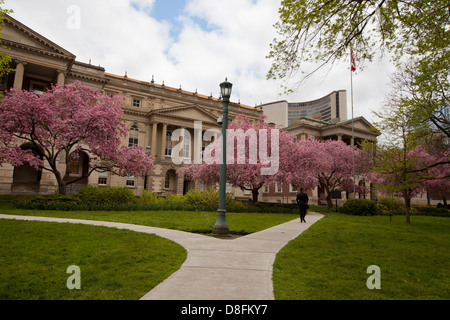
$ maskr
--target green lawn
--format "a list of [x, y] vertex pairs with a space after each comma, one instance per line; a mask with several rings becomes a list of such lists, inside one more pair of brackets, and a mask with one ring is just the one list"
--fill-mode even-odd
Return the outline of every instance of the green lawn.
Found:
[[[5, 214], [38, 216], [94, 220], [101, 220], [113, 222], [119, 222], [179, 230], [197, 233], [211, 233], [213, 227], [217, 218], [217, 212], [170, 211], [77, 211], [27, 210], [14, 208], [9, 202], [14, 196], [4, 195], [0, 197], [0, 213]], [[240, 213], [230, 212], [225, 215], [232, 234], [248, 234], [263, 230], [289, 221], [299, 217], [295, 214], [249, 213]]]
[[[152, 235], [105, 227], [30, 221], [21, 221], [0, 219], [0, 300], [57, 300], [72, 299], [95, 300], [111, 300], [125, 299], [137, 300], [179, 268], [187, 256], [185, 249], [171, 241]], [[67, 273], [67, 268], [73, 264], [80, 268], [81, 289], [68, 290], [66, 282], [73, 273]]]
[[[179, 268], [186, 258], [186, 251], [180, 246], [168, 240], [155, 236], [111, 228], [84, 225], [21, 221], [0, 219], [0, 300], [9, 299], [33, 300], [38, 299], [58, 300], [63, 299], [83, 299], [87, 300], [102, 299], [138, 299]], [[112, 221], [203, 233], [210, 233], [215, 222], [217, 214], [213, 212], [147, 211], [119, 212], [103, 211], [44, 211], [15, 209], [9, 201], [15, 196], [0, 196], [0, 214], [24, 215]], [[296, 215], [284, 214], [227, 213], [227, 220], [232, 233], [246, 234], [262, 230], [296, 218]], [[81, 272], [81, 290], [69, 290], [66, 285], [67, 278], [72, 275], [65, 272], [70, 265], [79, 265]]]
[[[439, 217], [411, 216], [411, 225], [405, 224], [405, 216], [393, 216], [391, 222], [388, 216], [367, 216], [363, 217], [329, 213], [327, 217], [322, 219], [280, 251], [275, 261], [273, 274], [275, 297], [280, 300], [297, 299], [424, 299], [450, 299], [450, 219]], [[380, 266], [381, 289], [369, 290], [366, 284], [368, 277], [372, 275], [367, 273], [367, 268], [372, 265]]]
[[[326, 216], [281, 250], [275, 261], [273, 274], [275, 298], [280, 300], [303, 299], [450, 299], [450, 218], [422, 216], [411, 216], [412, 225], [405, 225], [405, 216], [393, 216], [391, 222], [389, 216], [368, 216], [362, 217], [339, 214], [320, 208]], [[185, 251], [176, 244], [157, 237], [120, 230], [89, 226], [57, 224], [52, 223], [0, 220], [0, 265], [1, 269], [0, 288], [0, 299], [137, 299], [178, 268], [186, 257]], [[96, 212], [19, 210], [12, 207], [7, 196], [0, 196], [0, 213], [114, 221], [195, 232], [210, 233], [216, 218], [216, 212], [145, 211], [137, 212], [120, 212], [100, 211]], [[265, 229], [299, 217], [289, 214], [227, 213], [227, 221], [233, 233], [247, 234]], [[66, 281], [70, 275], [65, 273], [69, 265], [79, 265], [82, 273], [82, 290], [67, 290]], [[369, 290], [365, 284], [370, 275], [365, 272], [370, 265], [379, 266], [381, 271], [381, 289]]]

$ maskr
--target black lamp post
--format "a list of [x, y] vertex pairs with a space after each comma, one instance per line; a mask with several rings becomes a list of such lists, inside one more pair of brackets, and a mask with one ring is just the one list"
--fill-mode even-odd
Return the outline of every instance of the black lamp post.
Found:
[[228, 118], [228, 107], [232, 89], [232, 84], [225, 79], [225, 82], [221, 83], [220, 85], [223, 102], [222, 131], [222, 160], [220, 166], [219, 196], [219, 203], [217, 213], [217, 220], [213, 228], [212, 234], [220, 236], [229, 235], [229, 228], [226, 221], [226, 211], [225, 207], [226, 189], [226, 160], [227, 150], [226, 150]]

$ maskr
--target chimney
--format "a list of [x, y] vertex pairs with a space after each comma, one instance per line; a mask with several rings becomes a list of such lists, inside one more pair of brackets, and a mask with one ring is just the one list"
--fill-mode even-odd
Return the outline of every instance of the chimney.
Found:
[[337, 118], [332, 119], [331, 123], [333, 124], [337, 123], [341, 121], [339, 117]]
[[315, 113], [314, 115], [313, 113], [313, 118], [317, 120], [322, 120], [322, 114], [320, 113]]

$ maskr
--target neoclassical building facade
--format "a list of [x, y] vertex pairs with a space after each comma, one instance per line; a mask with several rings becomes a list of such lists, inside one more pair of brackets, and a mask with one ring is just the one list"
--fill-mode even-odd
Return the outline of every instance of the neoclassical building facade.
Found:
[[[94, 172], [88, 179], [72, 185], [68, 192], [76, 192], [82, 185], [130, 187], [136, 195], [140, 195], [145, 188], [163, 196], [173, 193], [180, 195], [186, 193], [189, 189], [202, 187], [176, 173], [180, 166], [172, 161], [172, 149], [177, 142], [173, 142], [171, 136], [176, 129], [182, 129], [183, 143], [183, 159], [196, 159], [208, 142], [202, 140], [203, 132], [209, 129], [222, 130], [216, 121], [222, 114], [222, 100], [218, 98], [167, 86], [163, 83], [159, 85], [153, 81], [141, 81], [118, 75], [107, 73], [103, 67], [77, 61], [76, 56], [8, 15], [0, 38], [4, 47], [0, 50], [9, 54], [12, 59], [11, 67], [16, 70], [1, 79], [1, 90], [12, 88], [27, 90], [40, 94], [55, 84], [64, 84], [79, 81], [104, 93], [123, 96], [123, 121], [127, 124], [128, 136], [122, 143], [130, 145], [138, 145], [143, 147], [155, 158], [155, 165], [150, 176], [138, 177], [121, 177], [105, 173], [99, 174]], [[28, 166], [14, 167], [8, 164], [3, 164], [0, 168], [0, 193], [31, 193], [46, 194], [55, 193], [57, 189], [56, 181], [49, 172], [37, 172]], [[228, 118], [232, 119], [239, 114], [256, 119], [263, 113], [259, 109], [230, 101]], [[85, 155], [69, 170], [74, 177], [83, 171], [90, 156]], [[201, 121], [201, 130], [194, 130], [195, 121]], [[33, 149], [31, 146], [23, 145], [20, 147]]]

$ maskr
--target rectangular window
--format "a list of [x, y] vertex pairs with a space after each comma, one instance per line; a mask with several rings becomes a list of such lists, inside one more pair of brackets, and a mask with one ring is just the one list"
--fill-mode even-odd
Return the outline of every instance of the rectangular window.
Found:
[[166, 137], [166, 144], [165, 155], [167, 156], [171, 156], [172, 154], [172, 139], [171, 141], [172, 134], [171, 132], [167, 132]]
[[140, 108], [141, 106], [141, 100], [137, 99], [133, 99], [133, 107]]
[[289, 186], [289, 192], [291, 192], [292, 193], [297, 191], [295, 187], [291, 184]]
[[135, 187], [135, 177], [133, 176], [128, 176], [126, 182], [126, 186], [129, 187]]
[[108, 172], [100, 172], [98, 178], [98, 185], [107, 185]]
[[34, 93], [38, 95], [42, 95], [46, 90], [47, 86], [47, 84], [43, 82], [40, 82], [32, 80], [30, 82], [30, 89], [29, 91]]
[[282, 191], [282, 186], [281, 186], [277, 183], [275, 183], [275, 192], [277, 193], [281, 193]]
[[186, 129], [184, 129], [183, 150], [183, 157], [186, 158], [190, 158], [191, 156], [191, 137], [190, 132]]
[[129, 147], [134, 147], [139, 145], [139, 128], [136, 126], [132, 126], [129, 131]]
[[267, 185], [266, 184], [263, 188], [263, 193], [269, 193], [269, 186]]

